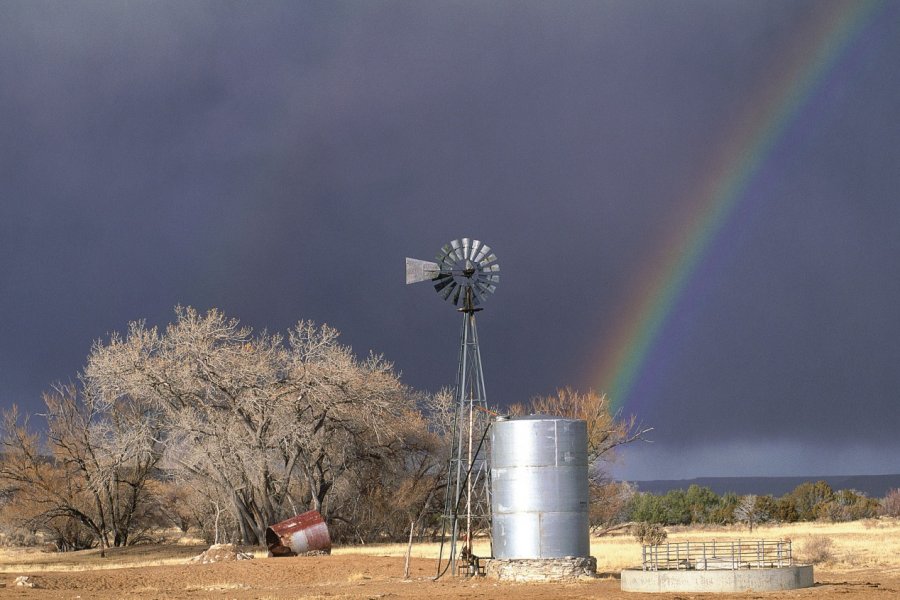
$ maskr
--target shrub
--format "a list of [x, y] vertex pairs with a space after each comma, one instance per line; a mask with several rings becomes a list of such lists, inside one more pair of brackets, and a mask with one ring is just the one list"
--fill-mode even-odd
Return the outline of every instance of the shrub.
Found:
[[797, 522], [800, 517], [798, 512], [795, 498], [790, 495], [785, 495], [775, 501], [775, 507], [772, 513], [772, 517], [775, 521], [787, 523]]
[[806, 521], [815, 520], [821, 516], [819, 513], [819, 507], [826, 504], [834, 499], [834, 492], [828, 483], [824, 481], [816, 482], [805, 482], [796, 487], [789, 495], [793, 502], [799, 520]]
[[881, 524], [878, 518], [867, 518], [862, 521], [863, 525], [865, 529], [875, 529], [881, 527]]
[[900, 489], [892, 489], [887, 493], [885, 497], [881, 502], [881, 514], [890, 517], [900, 517]]
[[663, 543], [667, 537], [667, 532], [660, 525], [644, 522], [634, 524], [632, 528], [632, 533], [635, 539], [642, 545], [657, 546]]
[[800, 557], [804, 561], [810, 564], [818, 564], [830, 561], [834, 559], [832, 540], [826, 536], [816, 535], [809, 538], [803, 546]]
[[630, 520], [637, 522], [656, 523], [662, 523], [665, 519], [665, 513], [660, 496], [645, 492], [635, 494], [632, 499], [630, 505], [629, 515]]

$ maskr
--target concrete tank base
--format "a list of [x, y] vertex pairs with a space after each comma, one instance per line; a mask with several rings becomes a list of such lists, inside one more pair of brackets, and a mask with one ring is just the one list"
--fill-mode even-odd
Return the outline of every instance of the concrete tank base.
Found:
[[814, 586], [813, 567], [808, 564], [788, 567], [730, 570], [661, 570], [657, 571], [625, 570], [621, 572], [621, 590], [628, 592], [749, 592], [777, 591], [802, 588]]
[[486, 571], [487, 576], [507, 581], [520, 582], [548, 582], [571, 581], [587, 578], [592, 579], [596, 576], [596, 558], [590, 557], [571, 557], [528, 559], [491, 559], [487, 562]]

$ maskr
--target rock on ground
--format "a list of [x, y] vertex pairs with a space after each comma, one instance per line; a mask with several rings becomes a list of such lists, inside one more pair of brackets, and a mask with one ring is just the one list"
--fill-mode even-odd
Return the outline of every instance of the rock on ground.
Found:
[[235, 544], [214, 544], [205, 551], [189, 560], [188, 563], [195, 563], [204, 564], [229, 561], [245, 560], [252, 559], [254, 555], [241, 551]]
[[31, 577], [27, 576], [18, 576], [14, 581], [14, 585], [18, 587], [34, 588], [37, 587], [36, 583]]

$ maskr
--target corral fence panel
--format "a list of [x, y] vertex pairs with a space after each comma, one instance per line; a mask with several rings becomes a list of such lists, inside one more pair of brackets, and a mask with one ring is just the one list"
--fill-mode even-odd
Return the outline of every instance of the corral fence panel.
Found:
[[709, 541], [668, 543], [654, 546], [650, 545], [642, 545], [642, 570], [728, 570], [789, 567], [793, 565], [791, 540], [735, 540], [733, 541]]

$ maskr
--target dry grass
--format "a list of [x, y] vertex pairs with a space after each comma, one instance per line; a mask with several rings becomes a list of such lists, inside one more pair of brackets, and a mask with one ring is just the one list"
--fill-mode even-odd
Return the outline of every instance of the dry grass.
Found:
[[[827, 561], [828, 569], [837, 571], [868, 568], [900, 570], [900, 519], [871, 520], [835, 524], [825, 523], [803, 523], [757, 527], [751, 534], [745, 527], [715, 527], [669, 528], [669, 542], [747, 539], [792, 539], [795, 554], [802, 558], [803, 552], [811, 540], [821, 537], [831, 540], [830, 552], [833, 557]], [[67, 553], [45, 553], [33, 548], [23, 549], [0, 548], [0, 573], [36, 573], [52, 571], [78, 571], [143, 566], [184, 565], [191, 558], [206, 549], [207, 545], [169, 544], [165, 545], [145, 545], [107, 550], [107, 558], [100, 559], [97, 549]], [[615, 572], [640, 564], [641, 548], [629, 533], [617, 532], [611, 535], [591, 539], [591, 554], [597, 558], [599, 573]], [[332, 554], [401, 557], [406, 554], [407, 544], [372, 544], [372, 545], [335, 547]], [[436, 560], [441, 547], [437, 543], [413, 544], [412, 557]], [[487, 539], [478, 539], [473, 552], [480, 556], [489, 556], [490, 548]], [[266, 557], [266, 550], [258, 549], [253, 552], [256, 559]], [[365, 580], [366, 573], [354, 573], [349, 576]]]
[[160, 566], [184, 564], [190, 558], [205, 550], [207, 546], [171, 545], [152, 545], [148, 544], [123, 548], [113, 548], [107, 549], [105, 558], [100, 558], [100, 553], [98, 549], [61, 553], [46, 553], [34, 548], [8, 548], [0, 549], [0, 571], [11, 573], [27, 573], [47, 571], [78, 571], [102, 569], [116, 569], [134, 566]]
[[833, 542], [831, 538], [823, 536], [812, 536], [796, 551], [799, 560], [806, 563], [815, 565], [834, 561], [833, 546]]
[[[406, 555], [408, 544], [370, 544], [366, 545], [334, 547], [331, 554], [340, 555], [351, 554], [373, 556], [402, 557]], [[436, 559], [440, 552], [440, 543], [414, 543], [412, 547], [411, 556], [415, 558], [423, 558]], [[490, 556], [490, 542], [485, 539], [476, 539], [473, 545], [473, 553], [478, 556]], [[444, 546], [444, 557], [449, 551], [449, 545]]]
[[[591, 552], [598, 560], [598, 571], [605, 572], [617, 570], [640, 563], [641, 549], [630, 534], [618, 534], [599, 538], [591, 538]], [[399, 557], [405, 556], [408, 544], [372, 544], [368, 545], [336, 547], [331, 553], [338, 555], [355, 555]], [[411, 557], [437, 560], [440, 550], [440, 543], [413, 543]], [[473, 550], [477, 556], [490, 556], [490, 541], [476, 538]], [[449, 549], [446, 545], [443, 553], [446, 558]]]
[[[139, 566], [144, 567], [182, 565], [208, 548], [205, 544], [195, 545], [180, 543], [173, 544], [150, 544], [119, 548], [107, 549], [105, 558], [100, 558], [100, 553], [98, 549], [61, 553], [47, 553], [34, 548], [0, 548], [0, 572], [13, 573], [31, 573], [49, 571], [55, 572], [115, 569]], [[247, 549], [256, 559], [266, 557], [268, 552], [264, 549]]]
[[[804, 548], [813, 540], [820, 538], [831, 539], [830, 553], [833, 557], [826, 562], [831, 570], [850, 570], [860, 568], [879, 568], [900, 569], [900, 519], [879, 519], [844, 523], [800, 523], [781, 525], [765, 525], [755, 528], [751, 534], [746, 527], [727, 526], [689, 527], [670, 527], [667, 542], [674, 542], [748, 539], [782, 539], [791, 540], [796, 556], [803, 559]], [[598, 558], [598, 569], [615, 570], [640, 564], [640, 548], [628, 534], [615, 537], [598, 538], [592, 541], [592, 554]]]
[[[832, 540], [831, 553], [833, 557], [827, 564], [833, 570], [847, 570], [859, 568], [883, 568], [900, 569], [900, 519], [869, 520], [844, 523], [802, 523], [756, 526], [751, 534], [746, 527], [728, 526], [681, 527], [669, 528], [668, 542], [752, 539], [792, 539], [795, 553], [802, 558], [802, 550], [813, 538], [824, 537]], [[598, 572], [615, 572], [641, 564], [641, 547], [628, 532], [616, 532], [610, 535], [591, 539], [591, 554], [598, 559]], [[362, 546], [347, 546], [333, 549], [335, 554], [357, 554], [379, 556], [405, 556], [407, 544], [374, 544]], [[439, 543], [413, 544], [412, 557], [436, 559], [439, 551]], [[475, 555], [486, 556], [490, 553], [488, 540], [476, 540]]]
[[641, 561], [641, 546], [628, 531], [620, 531], [606, 536], [591, 539], [591, 553], [597, 560], [597, 567], [598, 573], [606, 573], [617, 572], [623, 569], [639, 565]]
[[[777, 526], [763, 526], [750, 533], [745, 529], [725, 531], [720, 535], [733, 539], [739, 537], [746, 539], [758, 538], [773, 539], [790, 539], [796, 552], [802, 554], [802, 550], [812, 540], [818, 537], [829, 538], [832, 542], [831, 549], [832, 559], [828, 561], [829, 568], [836, 570], [850, 570], [858, 568], [900, 568], [900, 519], [879, 519], [875, 525], [869, 520], [844, 523], [800, 523]], [[669, 541], [689, 541], [705, 537], [709, 539], [717, 538], [719, 532], [690, 530], [683, 532], [671, 532]]]

